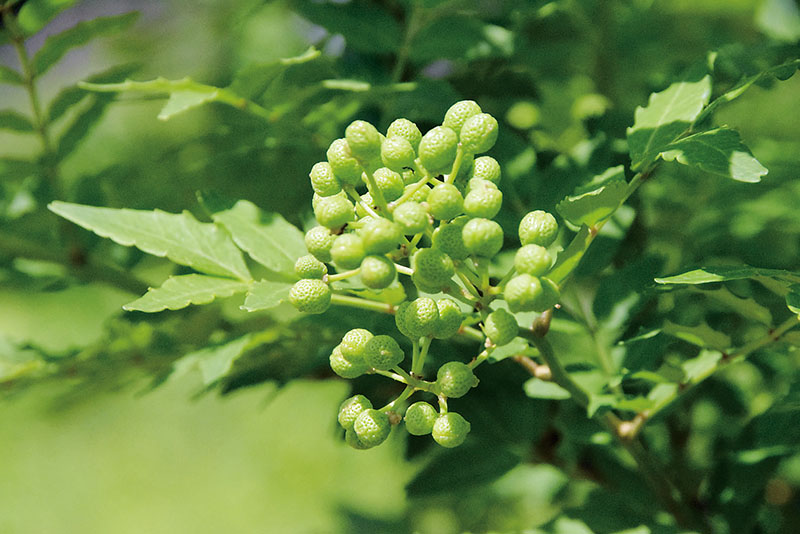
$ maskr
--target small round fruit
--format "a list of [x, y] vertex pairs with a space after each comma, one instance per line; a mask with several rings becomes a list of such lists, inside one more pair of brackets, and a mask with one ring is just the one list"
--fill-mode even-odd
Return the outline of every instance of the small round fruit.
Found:
[[329, 162], [317, 162], [312, 168], [309, 175], [314, 192], [323, 197], [334, 195], [338, 193], [342, 190], [341, 185], [339, 181], [334, 174]]
[[455, 159], [458, 145], [458, 136], [452, 129], [441, 126], [437, 126], [426, 133], [422, 138], [419, 145], [419, 157], [422, 164], [429, 171], [434, 174], [448, 173]]
[[465, 440], [471, 428], [470, 423], [463, 418], [460, 414], [453, 412], [448, 412], [439, 416], [434, 423], [432, 431], [432, 438], [440, 445], [447, 448], [452, 448], [461, 445]]
[[405, 186], [402, 176], [398, 172], [382, 166], [373, 172], [373, 177], [379, 189], [388, 203], [399, 198], [403, 193]]
[[401, 172], [408, 167], [412, 167], [416, 156], [414, 148], [406, 138], [398, 136], [393, 137], [389, 137], [381, 144], [381, 159], [384, 165], [390, 169], [397, 172]]
[[503, 244], [503, 231], [499, 224], [489, 219], [481, 218], [475, 218], [468, 221], [464, 226], [462, 230], [462, 237], [464, 245], [468, 252], [472, 255], [488, 258], [494, 257], [500, 250]]
[[503, 296], [512, 312], [525, 311], [534, 311], [541, 306], [544, 294], [541, 282], [538, 278], [526, 273], [522, 273], [511, 278], [505, 286]]
[[371, 123], [361, 120], [356, 120], [349, 124], [345, 131], [345, 138], [354, 157], [364, 161], [369, 161], [375, 158], [380, 154], [381, 146], [381, 135]]
[[519, 329], [516, 319], [513, 315], [504, 309], [500, 308], [490, 313], [487, 317], [484, 323], [484, 331], [491, 342], [498, 346], [506, 345], [510, 342], [517, 336]]
[[[464, 198], [464, 212], [471, 217], [476, 217], [490, 219], [494, 218], [500, 210], [502, 205], [503, 195], [498, 189], [490, 187], [477, 187], [473, 186]], [[486, 182], [491, 184], [493, 182]]]
[[453, 336], [460, 330], [463, 319], [463, 314], [460, 308], [456, 302], [448, 298], [442, 298], [437, 301], [437, 305], [439, 312], [440, 321], [437, 329], [434, 333], [434, 337], [438, 339], [445, 339]]
[[391, 337], [387, 335], [378, 335], [371, 338], [366, 344], [364, 350], [364, 355], [367, 365], [375, 369], [387, 371], [391, 369], [403, 361], [404, 354], [398, 343]]
[[418, 336], [414, 336], [414, 334], [407, 328], [407, 324], [405, 318], [405, 314], [407, 310], [410, 306], [410, 301], [403, 301], [395, 310], [395, 323], [398, 330], [401, 334], [413, 340], [418, 339]]
[[526, 273], [536, 277], [545, 274], [550, 267], [553, 259], [545, 247], [534, 244], [529, 244], [521, 247], [515, 255], [514, 264], [517, 273]]
[[527, 213], [521, 221], [519, 227], [519, 233], [520, 241], [522, 245], [534, 244], [546, 247], [553, 243], [558, 233], [558, 225], [552, 214], [540, 210]]
[[393, 222], [383, 218], [370, 218], [359, 228], [357, 232], [361, 239], [365, 253], [370, 254], [384, 254], [395, 250], [399, 245], [403, 238], [402, 231], [398, 225]]
[[444, 252], [454, 260], [464, 260], [469, 256], [469, 252], [465, 247], [462, 234], [463, 229], [468, 219], [467, 217], [460, 217], [446, 223], [442, 222], [432, 235], [432, 243], [433, 247]]
[[410, 434], [418, 436], [425, 435], [431, 433], [435, 422], [438, 416], [436, 409], [429, 403], [422, 401], [418, 401], [409, 406], [405, 413], [404, 420], [406, 429]]
[[411, 334], [411, 338], [418, 338], [433, 334], [437, 330], [439, 322], [439, 315], [438, 308], [435, 301], [428, 297], [420, 297], [410, 302], [403, 314], [403, 323], [406, 330]]
[[469, 366], [461, 362], [451, 361], [443, 365], [438, 369], [437, 374], [436, 386], [439, 392], [443, 395], [452, 398], [459, 398], [465, 395], [470, 389], [478, 384], [478, 380]]
[[395, 223], [399, 226], [404, 235], [413, 235], [424, 231], [429, 225], [429, 220], [428, 213], [424, 206], [418, 202], [406, 201], [396, 207], [392, 213]]
[[352, 428], [345, 431], [345, 441], [348, 445], [354, 449], [359, 450], [365, 450], [370, 448], [361, 442], [353, 429]]
[[329, 229], [323, 226], [317, 226], [307, 231], [304, 237], [304, 240], [307, 250], [320, 261], [325, 262], [331, 261], [330, 250], [337, 236], [331, 233]]
[[294, 268], [295, 274], [302, 279], [321, 279], [327, 272], [327, 267], [324, 263], [320, 261], [312, 254], [309, 254], [299, 257], [295, 263]]
[[387, 414], [383, 412], [373, 409], [368, 409], [361, 412], [354, 421], [353, 429], [360, 443], [367, 447], [374, 447], [384, 442], [389, 436], [391, 429], [391, 425]]
[[338, 266], [345, 269], [354, 269], [359, 267], [366, 254], [362, 239], [354, 233], [338, 235], [330, 251], [333, 262]]
[[494, 117], [486, 113], [482, 113], [469, 117], [464, 123], [460, 131], [460, 139], [463, 149], [467, 152], [473, 154], [477, 154], [485, 152], [491, 149], [494, 145], [497, 139], [498, 131], [498, 122]]
[[368, 342], [374, 336], [370, 331], [362, 328], [356, 328], [349, 331], [344, 335], [339, 346], [342, 354], [347, 360], [355, 362], [365, 362], [365, 349]]
[[327, 160], [331, 167], [336, 178], [341, 182], [351, 185], [357, 185], [361, 179], [361, 175], [363, 171], [362, 167], [358, 160], [354, 157], [346, 140], [344, 138], [333, 141], [326, 152]]
[[392, 122], [388, 128], [386, 138], [401, 137], [407, 140], [411, 145], [415, 151], [418, 149], [422, 135], [416, 124], [407, 119], [399, 118]]
[[498, 162], [490, 156], [481, 156], [474, 159], [472, 168], [469, 177], [472, 178], [478, 178], [490, 181], [496, 184], [499, 183], [501, 176], [501, 168]]
[[364, 258], [361, 264], [360, 271], [360, 277], [365, 286], [374, 290], [379, 290], [388, 287], [395, 280], [396, 274], [396, 269], [394, 263], [383, 255], [371, 255]]
[[427, 200], [430, 211], [434, 218], [441, 220], [449, 220], [463, 213], [464, 203], [464, 199], [461, 193], [455, 185], [445, 183], [436, 185], [429, 193]]
[[447, 110], [442, 125], [451, 129], [456, 132], [460, 132], [467, 119], [482, 112], [480, 106], [475, 102], [471, 100], [464, 100], [455, 103]]
[[346, 379], [352, 379], [361, 376], [370, 369], [363, 360], [349, 360], [342, 354], [340, 346], [336, 346], [332, 351], [329, 357], [329, 363], [332, 370], [339, 376]]
[[334, 195], [327, 197], [319, 197], [314, 208], [314, 214], [319, 224], [330, 229], [336, 229], [355, 219], [355, 213], [353, 203], [344, 196]]
[[322, 313], [326, 311], [330, 305], [331, 299], [331, 291], [329, 286], [321, 280], [315, 279], [303, 279], [295, 283], [291, 289], [289, 295], [289, 299], [292, 305], [301, 312], [316, 314]]
[[370, 400], [363, 395], [359, 394], [344, 400], [339, 407], [338, 418], [338, 422], [345, 430], [352, 429], [355, 420], [360, 413], [368, 409], [374, 408]]
[[428, 196], [431, 189], [428, 185], [423, 185], [422, 187], [418, 187], [416, 183], [407, 184], [404, 190], [404, 195], [409, 194], [411, 190], [415, 191], [406, 199], [407, 201], [422, 202], [426, 201]]
[[430, 285], [435, 285], [440, 287], [447, 284], [455, 273], [455, 268], [452, 259], [445, 253], [438, 249], [430, 248], [422, 248], [417, 251], [412, 259], [412, 267], [421, 280]]

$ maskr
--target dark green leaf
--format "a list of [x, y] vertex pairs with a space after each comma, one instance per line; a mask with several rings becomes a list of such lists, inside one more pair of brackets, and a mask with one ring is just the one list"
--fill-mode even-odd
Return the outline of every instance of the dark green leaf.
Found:
[[0, 65], [0, 83], [12, 84], [17, 85], [24, 85], [24, 80], [22, 75], [15, 70], [11, 68], [4, 65]]
[[796, 284], [789, 287], [789, 292], [786, 297], [786, 302], [789, 309], [794, 313], [800, 316], [800, 284]]
[[713, 373], [722, 357], [721, 353], [717, 351], [707, 350], [703, 350], [698, 356], [684, 362], [681, 366], [684, 372], [684, 383], [689, 384], [699, 382], [706, 378]]
[[76, 3], [76, 0], [28, 0], [22, 7], [19, 12], [17, 21], [20, 28], [27, 37], [36, 33], [58, 14]]
[[324, 27], [332, 34], [340, 34], [344, 36], [348, 46], [354, 49], [370, 53], [393, 53], [400, 48], [401, 41], [401, 30], [397, 20], [386, 11], [373, 4], [366, 4], [354, 2], [346, 3], [321, 3], [299, 0], [292, 3], [293, 8], [300, 14], [315, 23]]
[[39, 168], [36, 162], [27, 160], [0, 157], [0, 174], [6, 180], [25, 178], [35, 174], [38, 172]]
[[725, 350], [731, 347], [732, 343], [730, 337], [725, 334], [712, 329], [709, 325], [704, 322], [699, 325], [693, 327], [676, 324], [670, 321], [665, 321], [661, 331], [699, 347], [721, 350]]
[[288, 299], [289, 293], [292, 287], [291, 283], [268, 281], [270, 280], [262, 280], [254, 284], [247, 295], [242, 309], [250, 312], [268, 309], [278, 306], [282, 302]]
[[247, 99], [256, 99], [277, 79], [288, 69], [293, 65], [305, 63], [316, 59], [321, 56], [321, 52], [312, 47], [299, 56], [287, 58], [282, 58], [276, 61], [250, 64], [237, 73], [229, 88], [233, 92]]
[[245, 291], [248, 287], [247, 283], [229, 279], [194, 274], [171, 277], [164, 282], [162, 286], [150, 289], [147, 294], [134, 301], [122, 307], [129, 311], [158, 312], [166, 309], [175, 310], [192, 305], [208, 304], [217, 298], [224, 298], [229, 297], [236, 293]]
[[[61, 91], [56, 96], [50, 103], [48, 110], [49, 121], [53, 122], [57, 120], [67, 112], [71, 107], [80, 102], [87, 96], [87, 92], [76, 85], [67, 87]], [[140, 68], [138, 63], [130, 63], [113, 67], [90, 77], [86, 81], [92, 83], [111, 83], [125, 78]]]
[[556, 208], [561, 216], [569, 222], [578, 227], [582, 225], [592, 226], [604, 220], [612, 214], [626, 198], [628, 186], [624, 178], [624, 169], [621, 165], [609, 169], [594, 179], [603, 184], [591, 191], [580, 194], [569, 196], [557, 204]]
[[9, 110], [0, 111], [0, 130], [4, 129], [19, 132], [30, 132], [34, 130], [34, 127], [29, 118], [17, 112]]

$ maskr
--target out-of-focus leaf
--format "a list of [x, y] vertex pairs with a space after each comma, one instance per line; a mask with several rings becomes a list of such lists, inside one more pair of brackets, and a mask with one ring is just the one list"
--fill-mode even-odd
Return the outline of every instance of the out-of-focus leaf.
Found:
[[251, 341], [251, 335], [247, 335], [219, 346], [206, 348], [186, 355], [174, 362], [172, 372], [168, 379], [173, 380], [181, 377], [193, 370], [199, 370], [202, 376], [203, 384], [207, 386], [212, 385], [229, 372], [237, 358], [244, 354]]
[[655, 282], [661, 284], [701, 284], [734, 280], [768, 278], [777, 280], [787, 284], [800, 283], [800, 274], [789, 271], [773, 269], [757, 268], [746, 266], [715, 266], [701, 268], [664, 278], [656, 278]]
[[7, 180], [25, 178], [38, 172], [38, 166], [36, 162], [27, 160], [0, 157], [0, 174]]
[[29, 118], [17, 112], [9, 110], [2, 110], [0, 113], [0, 130], [4, 129], [19, 132], [30, 132], [34, 130], [34, 127]]
[[170, 277], [159, 288], [152, 288], [143, 296], [138, 299], [123, 306], [126, 311], [158, 312], [165, 309], [176, 310], [191, 305], [207, 304], [218, 298], [229, 297], [236, 293], [243, 292], [248, 288], [248, 284], [240, 281], [194, 274]]
[[371, 53], [393, 53], [400, 48], [401, 34], [401, 29], [397, 20], [388, 12], [375, 5], [355, 2], [345, 3], [320, 3], [301, 0], [292, 2], [292, 6], [298, 13], [326, 29], [332, 34], [340, 34], [344, 36], [348, 46], [360, 51]]
[[19, 12], [17, 21], [20, 28], [27, 37], [36, 33], [58, 14], [76, 3], [76, 0], [28, 0], [22, 7]]
[[41, 75], [60, 60], [70, 49], [84, 45], [99, 36], [117, 33], [126, 28], [134, 22], [138, 16], [137, 11], [124, 14], [97, 18], [92, 20], [81, 22], [69, 29], [49, 37], [33, 58], [33, 67], [36, 74]]
[[556, 208], [561, 216], [569, 222], [576, 226], [586, 225], [590, 227], [604, 220], [614, 212], [625, 198], [628, 186], [624, 178], [624, 169], [621, 165], [609, 169], [595, 179], [604, 184], [591, 191], [576, 195], [569, 196], [557, 204]]
[[490, 353], [489, 360], [490, 362], [495, 363], [522, 353], [529, 348], [528, 343], [524, 340], [520, 338], [516, 338], [508, 343], [495, 349]]
[[717, 289], [698, 289], [697, 292], [712, 300], [725, 305], [738, 314], [750, 320], [756, 321], [770, 327], [773, 323], [771, 311], [751, 298], [746, 298], [740, 297], [732, 293], [728, 288], [723, 286]]
[[789, 309], [794, 313], [800, 316], [800, 284], [796, 284], [789, 287], [789, 292], [786, 297], [786, 302]]
[[523, 388], [526, 395], [533, 398], [550, 399], [558, 399], [556, 400], [566, 399], [571, 397], [570, 393], [554, 382], [542, 380], [534, 377], [529, 379], [524, 383]]
[[15, 70], [11, 68], [4, 65], [0, 65], [0, 83], [3, 83], [17, 85], [24, 85], [24, 80], [22, 75]]
[[237, 73], [229, 88], [233, 92], [245, 98], [256, 99], [265, 91], [270, 84], [281, 76], [291, 66], [312, 61], [321, 56], [321, 52], [312, 46], [301, 55], [288, 58], [282, 58], [278, 60], [265, 63], [256, 63], [245, 66], [242, 70]]
[[800, 38], [800, 8], [794, 0], [765, 0], [761, 5], [756, 16], [756, 21], [760, 29], [772, 38], [791, 43], [796, 43]]
[[667, 320], [662, 327], [662, 331], [667, 334], [674, 336], [687, 342], [700, 347], [721, 350], [725, 350], [731, 347], [732, 342], [729, 336], [713, 329], [705, 322], [693, 327], [676, 324]]
[[242, 309], [250, 312], [268, 309], [275, 307], [288, 298], [289, 293], [293, 284], [282, 282], [277, 282], [266, 280], [262, 280], [254, 284], [247, 295]]
[[708, 102], [711, 92], [711, 82], [710, 75], [696, 81], [686, 81], [674, 83], [664, 91], [651, 94], [648, 106], [636, 108], [634, 125], [627, 130], [628, 143], [632, 162], [632, 169], [637, 170], [654, 162], [662, 152], [682, 134], [686, 131]]
[[157, 210], [152, 211], [93, 207], [56, 201], [48, 206], [51, 211], [103, 237], [107, 237], [124, 246], [134, 246], [147, 253], [168, 258], [176, 263], [189, 266], [201, 272], [213, 275], [230, 276], [243, 280], [251, 279], [240, 250], [235, 246], [228, 235], [214, 224], [198, 222], [190, 213], [172, 214]]
[[705, 378], [716, 368], [718, 363], [722, 357], [721, 353], [717, 351], [708, 350], [704, 350], [696, 357], [685, 361], [681, 366], [685, 375], [684, 383], [690, 384], [702, 381]]
[[97, 122], [101, 119], [106, 108], [113, 101], [106, 96], [98, 95], [95, 99], [88, 107], [79, 114], [61, 136], [58, 141], [57, 156], [60, 161], [70, 155], [85, 138]]
[[[76, 85], [64, 88], [51, 102], [48, 109], [49, 122], [53, 122], [57, 120], [67, 112], [71, 107], [80, 102], [87, 96], [87, 92]], [[135, 72], [139, 67], [139, 63], [130, 63], [122, 65], [116, 66], [87, 78], [86, 82], [95, 83], [111, 83], [125, 78]]]

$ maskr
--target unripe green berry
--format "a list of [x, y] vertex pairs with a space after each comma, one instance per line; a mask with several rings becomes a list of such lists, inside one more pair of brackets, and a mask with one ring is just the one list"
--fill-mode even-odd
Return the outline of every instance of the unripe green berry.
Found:
[[365, 346], [364, 355], [366, 363], [371, 367], [380, 370], [388, 371], [402, 362], [404, 358], [404, 354], [398, 343], [391, 337], [387, 335], [378, 335], [371, 338]]
[[384, 165], [390, 169], [397, 172], [402, 172], [405, 168], [413, 166], [416, 155], [414, 148], [408, 140], [403, 137], [396, 136], [394, 137], [389, 137], [381, 144], [381, 159]]
[[404, 328], [411, 334], [411, 339], [427, 336], [436, 332], [439, 324], [439, 315], [438, 308], [435, 301], [428, 297], [419, 297], [410, 303], [408, 307], [404, 309], [403, 320]]
[[385, 167], [382, 167], [374, 171], [373, 176], [377, 186], [383, 195], [385, 200], [388, 202], [395, 200], [401, 196], [405, 187], [402, 176], [397, 172]]
[[383, 218], [370, 218], [358, 229], [357, 233], [361, 237], [364, 249], [367, 254], [384, 254], [396, 249], [399, 245], [403, 238], [402, 231], [398, 225], [393, 222]]
[[491, 342], [498, 346], [505, 345], [513, 340], [517, 336], [519, 329], [516, 319], [513, 315], [504, 309], [500, 308], [490, 313], [487, 317], [484, 323], [484, 331]]
[[406, 201], [421, 202], [425, 202], [427, 199], [431, 189], [427, 184], [418, 188], [416, 184], [408, 184], [404, 189], [404, 195], [413, 189], [415, 191]]
[[472, 217], [477, 217], [491, 219], [495, 217], [500, 210], [502, 205], [503, 195], [498, 189], [489, 187], [473, 187], [464, 198], [464, 210], [466, 214]]
[[339, 376], [346, 379], [353, 379], [363, 375], [370, 369], [363, 359], [355, 359], [351, 360], [347, 358], [342, 354], [340, 346], [336, 346], [332, 351], [329, 357], [329, 363], [332, 370]]
[[431, 214], [437, 219], [442, 220], [449, 220], [463, 213], [463, 207], [464, 199], [461, 193], [455, 185], [445, 183], [436, 185], [429, 193], [427, 200]]
[[314, 213], [317, 220], [321, 225], [331, 229], [338, 228], [355, 219], [354, 207], [352, 203], [349, 199], [343, 196], [334, 195], [327, 197], [319, 197], [314, 208]]
[[345, 138], [353, 156], [363, 161], [368, 161], [377, 157], [380, 153], [381, 139], [381, 135], [371, 123], [361, 120], [356, 120], [347, 126], [345, 133]]
[[436, 285], [440, 287], [447, 284], [455, 273], [455, 268], [452, 259], [445, 253], [438, 249], [430, 248], [422, 248], [417, 251], [412, 259], [412, 267], [415, 273], [425, 282], [432, 285]]
[[461, 362], [451, 361], [443, 365], [438, 369], [437, 374], [436, 386], [439, 392], [443, 395], [452, 398], [459, 398], [465, 395], [470, 389], [478, 384], [478, 380], [469, 366]]
[[419, 145], [419, 157], [422, 164], [429, 171], [434, 174], [448, 173], [455, 159], [458, 143], [458, 136], [452, 129], [440, 126], [437, 126], [426, 133], [422, 138]]
[[552, 262], [552, 258], [547, 249], [539, 245], [533, 244], [529, 244], [521, 247], [516, 253], [514, 261], [514, 267], [518, 273], [526, 273], [536, 277], [545, 274], [550, 267]]
[[334, 198], [338, 198], [349, 199], [346, 192], [342, 191], [328, 197], [321, 196], [315, 192], [312, 197], [312, 208], [315, 212], [319, 207], [320, 205], [330, 201]]
[[405, 185], [408, 185], [417, 182], [419, 179], [415, 173], [412, 169], [403, 170], [401, 174]]
[[295, 274], [302, 279], [321, 279], [327, 272], [327, 266], [322, 262], [318, 260], [315, 256], [309, 254], [299, 257], [295, 263], [294, 268]]
[[445, 339], [453, 336], [459, 331], [463, 320], [463, 314], [460, 308], [456, 302], [448, 298], [442, 298], [437, 301], [437, 305], [439, 312], [440, 321], [437, 329], [434, 333], [434, 337], [438, 339]]
[[546, 247], [553, 243], [558, 233], [558, 225], [552, 214], [540, 210], [527, 213], [521, 221], [519, 227], [519, 234], [521, 245], [535, 244]]
[[430, 223], [427, 211], [424, 206], [419, 203], [411, 201], [406, 201], [396, 207], [393, 212], [394, 221], [401, 229], [404, 235], [413, 235], [424, 231]]
[[490, 181], [478, 178], [472, 178], [468, 180], [465, 189], [467, 194], [475, 190], [482, 190], [489, 189], [499, 191], [499, 189], [496, 184]]
[[452, 448], [461, 445], [465, 440], [471, 428], [470, 423], [465, 420], [460, 414], [453, 412], [448, 412], [439, 416], [435, 422], [432, 431], [432, 438], [440, 445], [447, 448]]
[[480, 106], [475, 102], [471, 100], [464, 100], [455, 103], [447, 110], [442, 124], [456, 132], [460, 132], [460, 131], [467, 119], [482, 112]]
[[304, 239], [305, 244], [308, 251], [321, 262], [327, 262], [331, 261], [330, 250], [337, 236], [332, 234], [329, 229], [323, 226], [317, 226], [306, 232]]
[[370, 448], [361, 442], [353, 429], [352, 428], [345, 431], [345, 441], [348, 445], [357, 450], [365, 450]]
[[331, 291], [329, 286], [320, 280], [314, 279], [303, 279], [295, 283], [291, 289], [289, 295], [289, 299], [292, 305], [300, 311], [313, 314], [323, 313], [330, 306], [331, 298]]
[[465, 247], [462, 234], [463, 229], [468, 219], [467, 217], [460, 217], [446, 223], [441, 223], [439, 227], [435, 230], [432, 236], [432, 243], [433, 247], [444, 252], [454, 260], [464, 260], [469, 256], [469, 252]]
[[359, 414], [354, 422], [353, 429], [360, 443], [367, 447], [374, 447], [384, 442], [389, 436], [391, 429], [391, 425], [387, 414], [383, 412], [373, 409], [368, 409], [363, 411]]
[[494, 256], [501, 250], [503, 243], [503, 231], [499, 224], [492, 220], [481, 218], [475, 218], [468, 221], [464, 226], [462, 233], [464, 245], [471, 255], [479, 256], [489, 258]]
[[331, 143], [327, 151], [326, 156], [335, 176], [340, 182], [351, 185], [356, 185], [359, 183], [363, 169], [358, 160], [354, 157], [348, 144], [345, 139], [337, 139]]
[[526, 273], [522, 273], [509, 280], [504, 289], [503, 296], [512, 312], [525, 311], [534, 311], [540, 307], [544, 294], [541, 282], [538, 278]]
[[330, 251], [332, 260], [338, 267], [346, 269], [354, 269], [359, 267], [366, 254], [361, 237], [354, 233], [338, 235]]
[[499, 183], [501, 176], [501, 168], [498, 162], [490, 156], [481, 156], [474, 159], [473, 165], [469, 177], [472, 178], [478, 178], [490, 181], [496, 184]]
[[494, 117], [486, 113], [481, 113], [470, 117], [464, 122], [460, 132], [460, 139], [462, 147], [467, 153], [476, 154], [482, 153], [491, 149], [494, 145], [497, 139], [498, 131], [498, 122]]
[[356, 362], [365, 362], [365, 348], [368, 341], [374, 337], [370, 331], [362, 328], [352, 329], [346, 333], [343, 337], [339, 347], [343, 356], [349, 361]]
[[338, 418], [338, 422], [345, 430], [352, 429], [355, 420], [360, 413], [367, 409], [372, 409], [373, 406], [370, 400], [363, 395], [359, 394], [344, 400], [339, 407]]
[[368, 206], [376, 211], [377, 207], [370, 193], [368, 191], [367, 193], [360, 195], [360, 202], [356, 203], [355, 211], [357, 218], [361, 219], [372, 216], [364, 209], [364, 205]]
[[399, 332], [403, 335], [413, 340], [417, 340], [419, 336], [415, 336], [407, 327], [405, 316], [406, 312], [412, 303], [409, 301], [404, 301], [396, 308], [395, 313], [395, 323], [397, 327]]
[[409, 406], [404, 416], [405, 426], [409, 434], [419, 436], [431, 433], [435, 422], [438, 416], [436, 409], [429, 403], [422, 401], [418, 401]]
[[323, 197], [334, 195], [338, 193], [342, 190], [341, 185], [339, 181], [334, 174], [333, 170], [328, 162], [317, 162], [312, 168], [309, 175], [314, 192]]
[[448, 284], [441, 284], [432, 282], [422, 277], [415, 271], [411, 276], [411, 280], [412, 282], [419, 292], [434, 294], [444, 291]]
[[388, 287], [395, 280], [396, 274], [396, 269], [394, 263], [384, 256], [378, 255], [371, 255], [364, 258], [361, 264], [360, 271], [360, 277], [365, 286], [374, 290], [379, 290]]
[[407, 140], [411, 145], [415, 151], [418, 149], [422, 135], [416, 124], [407, 119], [399, 118], [391, 123], [387, 130], [386, 138], [401, 137]]

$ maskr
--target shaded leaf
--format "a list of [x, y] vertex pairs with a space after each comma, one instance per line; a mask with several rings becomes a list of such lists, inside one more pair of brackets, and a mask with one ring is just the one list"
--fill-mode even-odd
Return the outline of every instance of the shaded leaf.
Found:
[[719, 287], [718, 289], [698, 288], [696, 291], [706, 297], [717, 302], [725, 305], [733, 311], [746, 318], [760, 323], [769, 326], [773, 325], [772, 314], [768, 309], [757, 302], [752, 298], [740, 297], [734, 294], [727, 287]]
[[252, 335], [247, 335], [222, 345], [199, 350], [186, 355], [174, 362], [172, 372], [168, 379], [174, 380], [181, 377], [194, 370], [199, 370], [202, 376], [203, 384], [208, 386], [216, 382], [230, 371], [236, 359], [243, 355], [248, 350]]
[[246, 66], [236, 74], [229, 88], [233, 92], [245, 98], [256, 99], [278, 78], [291, 66], [312, 61], [321, 56], [321, 52], [314, 47], [310, 47], [304, 53], [294, 57], [284, 58], [264, 63], [252, 63]]
[[[87, 92], [76, 85], [67, 87], [60, 91], [50, 103], [47, 114], [50, 122], [54, 122], [66, 113], [71, 107], [80, 102], [87, 96]], [[135, 63], [131, 63], [122, 65], [116, 66], [87, 78], [86, 82], [97, 83], [108, 83], [123, 79], [139, 69], [139, 64]]]
[[106, 109], [112, 100], [106, 96], [97, 96], [94, 100], [87, 108], [77, 115], [58, 140], [57, 157], [61, 161], [72, 153], [86, 137], [97, 123], [102, 117]]
[[786, 297], [786, 301], [787, 305], [791, 312], [796, 314], [800, 317], [800, 284], [796, 284], [789, 287], [789, 292]]
[[699, 382], [706, 378], [713, 373], [722, 357], [721, 353], [717, 351], [704, 350], [696, 357], [688, 360], [682, 363], [681, 367], [684, 372], [684, 383], [688, 384]]
[[26, 2], [19, 11], [17, 22], [23, 33], [28, 36], [35, 34], [57, 15], [61, 12], [75, 4], [77, 0], [38, 0]]
[[268, 309], [275, 307], [288, 298], [288, 296], [293, 284], [282, 282], [277, 282], [266, 280], [262, 280], [254, 284], [247, 295], [242, 309], [250, 312]]
[[93, 207], [56, 201], [48, 205], [51, 211], [103, 237], [107, 237], [124, 246], [134, 246], [147, 253], [168, 258], [176, 263], [187, 266], [208, 274], [233, 277], [245, 280], [251, 279], [240, 250], [236, 247], [227, 234], [214, 224], [198, 222], [190, 213], [172, 214], [157, 210], [152, 211]]
[[18, 178], [24, 178], [38, 172], [38, 166], [35, 162], [27, 160], [0, 157], [0, 174], [6, 180]]
[[247, 283], [224, 278], [219, 278], [195, 274], [173, 276], [166, 280], [161, 287], [148, 289], [148, 293], [138, 299], [123, 306], [123, 309], [130, 311], [157, 312], [167, 309], [176, 310], [191, 305], [207, 304], [218, 298], [229, 297], [236, 293], [245, 291], [248, 287]]
[[340, 34], [344, 36], [348, 46], [361, 51], [379, 53], [394, 53], [399, 49], [401, 42], [401, 29], [399, 23], [389, 12], [374, 5], [354, 2], [348, 3], [320, 3], [301, 0], [292, 2], [292, 7], [301, 15], [325, 28], [332, 34]]
[[545, 381], [535, 377], [527, 380], [523, 385], [524, 392], [528, 397], [546, 399], [556, 399], [558, 400], [570, 398], [571, 394], [556, 383], [549, 381]]
[[557, 204], [556, 208], [561, 216], [575, 226], [587, 225], [592, 226], [604, 220], [612, 214], [626, 198], [628, 186], [624, 178], [624, 169], [621, 165], [609, 169], [595, 179], [603, 184], [596, 189], [581, 194], [569, 196]]
[[795, 283], [800, 283], [800, 273], [795, 273], [783, 270], [759, 268], [744, 266], [721, 266], [705, 267], [664, 278], [656, 278], [655, 282], [659, 284], [701, 284], [743, 279], [750, 279], [771, 278], [788, 284]]
[[661, 331], [702, 348], [710, 348], [720, 350], [724, 350], [730, 347], [732, 343], [730, 337], [723, 333], [712, 329], [708, 324], [704, 322], [696, 326], [686, 326], [677, 324], [667, 320], [664, 324]]
[[4, 83], [18, 85], [24, 85], [24, 80], [22, 75], [15, 70], [11, 68], [4, 65], [0, 65], [0, 83]]
[[567, 248], [558, 254], [558, 259], [548, 275], [548, 276], [554, 283], [559, 284], [573, 271], [585, 254], [588, 244], [592, 241], [592, 236], [588, 226], [583, 225], [580, 229]]
[[20, 132], [30, 132], [34, 130], [34, 127], [29, 118], [17, 112], [9, 110], [0, 111], [0, 130], [5, 129]]
[[759, 182], [762, 176], [766, 175], [768, 171], [755, 158], [747, 147], [742, 143], [739, 135], [736, 131], [725, 128], [717, 129], [692, 135], [673, 143], [660, 156], [667, 161], [677, 161], [682, 164], [693, 166], [705, 171], [731, 178], [738, 181], [753, 183]]

